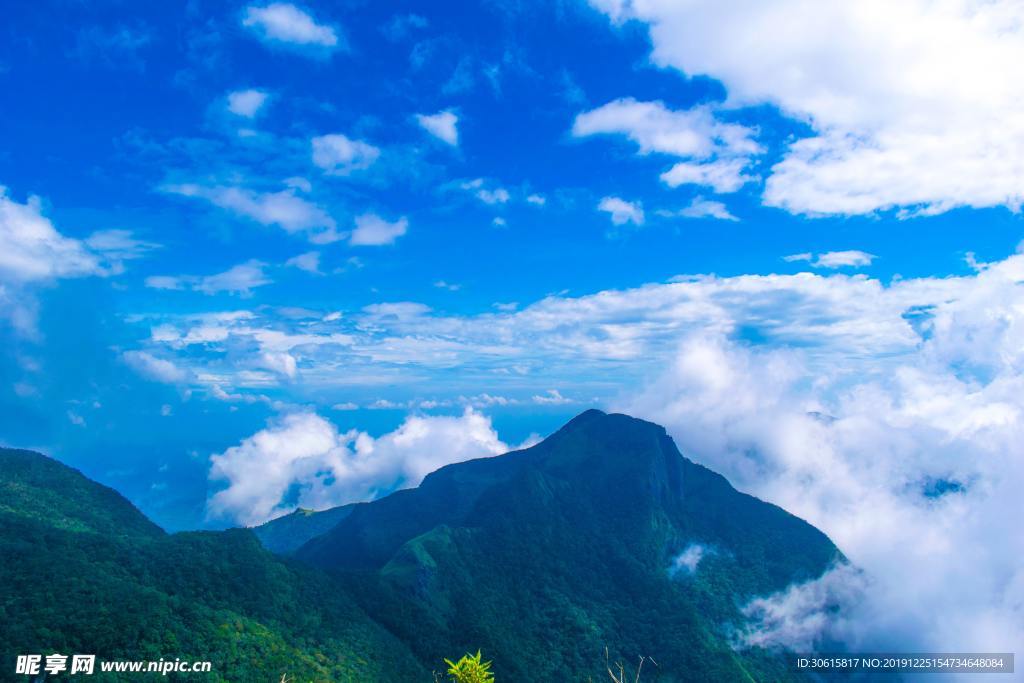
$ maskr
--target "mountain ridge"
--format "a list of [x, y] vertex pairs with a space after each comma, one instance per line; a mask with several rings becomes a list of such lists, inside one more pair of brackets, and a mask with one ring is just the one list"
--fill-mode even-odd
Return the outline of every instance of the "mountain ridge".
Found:
[[[633, 642], [637, 650], [618, 649], [624, 658], [645, 650], [665, 666], [697, 671], [697, 659], [706, 658], [704, 668], [728, 678], [754, 669], [782, 681], [793, 676], [753, 655], [736, 655], [730, 646], [729, 623], [742, 619], [736, 604], [818, 576], [845, 557], [822, 532], [780, 508], [735, 490], [724, 477], [683, 457], [663, 427], [627, 416], [591, 410], [579, 415], [541, 443], [520, 451], [448, 465], [427, 476], [419, 487], [355, 506], [333, 529], [304, 543], [293, 557], [347, 578], [364, 608], [410, 644], [422, 658], [429, 650], [484, 647], [500, 668], [519, 679], [544, 673], [540, 680], [556, 680], [560, 672], [585, 667], [587, 648], [595, 658], [605, 644]], [[671, 641], [629, 612], [636, 600], [650, 601], [652, 610], [665, 603], [693, 622], [685, 637]], [[671, 580], [669, 570], [678, 554], [694, 543], [714, 549], [689, 581]], [[555, 602], [563, 605], [553, 622], [521, 606]], [[573, 613], [587, 626], [571, 643], [564, 638], [576, 628], [561, 621]], [[566, 654], [542, 655], [539, 642], [559, 642]], [[499, 639], [492, 624], [514, 622], [520, 626]], [[429, 635], [406, 626], [411, 620], [430, 624]], [[528, 577], [537, 584], [531, 592], [512, 577]], [[660, 615], [650, 619], [672, 629], [673, 618]], [[630, 595], [635, 586], [644, 586], [643, 596]], [[526, 632], [534, 634], [532, 644], [522, 642]], [[633, 632], [646, 632], [646, 641], [637, 640]]]
[[[482, 648], [504, 680], [582, 681], [602, 675], [604, 649], [625, 662], [647, 654], [659, 661], [658, 681], [803, 680], [775, 653], [756, 648], [736, 650], [733, 634], [744, 618], [739, 608], [746, 601], [820, 575], [844, 556], [823, 533], [786, 511], [735, 490], [724, 477], [683, 457], [663, 427], [624, 415], [585, 411], [539, 444], [506, 454], [448, 465], [428, 475], [419, 486], [372, 501], [316, 512], [296, 511], [251, 530], [165, 534], [119, 494], [42, 455], [0, 449], [0, 485], [16, 494], [14, 509], [0, 507], [0, 556], [17, 559], [0, 565], [0, 615], [10, 627], [0, 638], [4, 667], [16, 651], [94, 651], [109, 658], [183, 656], [220, 661], [222, 669], [212, 680], [257, 680], [255, 671], [284, 673], [311, 681], [429, 681], [427, 672], [443, 658]], [[676, 558], [697, 544], [707, 551], [681, 573]]]

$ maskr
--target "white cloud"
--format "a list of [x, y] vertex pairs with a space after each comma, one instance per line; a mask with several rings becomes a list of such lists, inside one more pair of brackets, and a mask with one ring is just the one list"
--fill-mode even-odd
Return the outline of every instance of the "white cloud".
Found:
[[695, 574], [702, 559], [706, 556], [713, 553], [713, 549], [699, 543], [689, 543], [679, 554], [674, 557], [668, 569], [669, 576], [677, 576], [681, 574], [687, 575], [691, 575]]
[[520, 309], [513, 305], [473, 316], [448, 316], [415, 302], [382, 303], [320, 323], [293, 322], [268, 310], [210, 323], [203, 319], [175, 322], [176, 333], [152, 341], [161, 352], [190, 338], [209, 339], [211, 327], [222, 336], [210, 343], [210, 358], [186, 354], [188, 362], [207, 364], [209, 373], [229, 377], [238, 370], [223, 360], [228, 348], [250, 348], [255, 334], [261, 339], [300, 339], [306, 350], [305, 381], [333, 385], [358, 383], [363, 376], [371, 383], [398, 381], [392, 372], [401, 373], [407, 382], [426, 381], [438, 369], [468, 366], [487, 370], [492, 378], [520, 376], [519, 368], [545, 367], [544, 385], [529, 387], [536, 392], [552, 386], [576, 386], [595, 376], [605, 377], [613, 366], [619, 382], [627, 383], [665, 363], [681, 337], [698, 329], [738, 336], [750, 334], [768, 344], [801, 346], [823, 371], [841, 364], [860, 364], [864, 370], [876, 369], [917, 348], [921, 337], [909, 312], [922, 311], [954, 299], [970, 288], [971, 279], [903, 279], [889, 285], [861, 276], [834, 275], [826, 277], [807, 272], [790, 275], [719, 277], [708, 275], [679, 277], [677, 281], [575, 297], [553, 295]]
[[458, 146], [458, 132], [457, 128], [458, 120], [458, 116], [448, 109], [431, 115], [417, 115], [416, 118], [418, 123], [421, 127], [432, 135], [452, 146]]
[[482, 201], [487, 204], [507, 203], [510, 198], [509, 192], [503, 188], [497, 188], [493, 190], [481, 189], [477, 191], [476, 196]]
[[85, 245], [94, 252], [101, 255], [108, 261], [114, 264], [115, 271], [120, 261], [142, 258], [154, 250], [159, 249], [162, 245], [136, 238], [131, 231], [122, 229], [108, 229], [92, 233], [85, 241]]
[[242, 25], [255, 31], [263, 39], [276, 43], [330, 50], [344, 46], [335, 27], [317, 23], [313, 17], [292, 4], [279, 2], [261, 6], [251, 5], [245, 9]]
[[813, 253], [809, 252], [802, 252], [798, 253], [789, 255], [783, 257], [783, 261], [790, 262], [811, 261], [814, 257]]
[[[681, 276], [672, 281], [578, 296], [553, 294], [531, 304], [468, 315], [447, 315], [416, 302], [386, 302], [327, 321], [311, 319], [293, 320], [268, 308], [214, 321], [207, 317], [157, 318], [174, 326], [175, 333], [156, 336], [141, 347], [159, 356], [174, 357], [194, 368], [197, 375], [228, 385], [250, 386], [251, 377], [237, 378], [262, 350], [287, 350], [301, 362], [304, 385], [351, 391], [351, 387], [399, 383], [411, 387], [449, 386], [453, 370], [466, 368], [459, 376], [469, 378], [452, 393], [479, 393], [478, 377], [487, 377], [489, 392], [528, 397], [556, 386], [577, 396], [609, 396], [607, 377], [614, 376], [616, 385], [632, 385], [670, 362], [681, 339], [698, 332], [752, 340], [768, 347], [797, 347], [813, 373], [825, 377], [889, 376], [899, 364], [919, 352], [923, 337], [931, 335], [937, 311], [949, 311], [967, 298], [981, 311], [997, 303], [1008, 312], [992, 311], [992, 320], [1013, 319], [1018, 281], [1024, 281], [1024, 255], [1015, 255], [972, 275], [942, 278], [901, 278], [888, 283], [861, 274], [801, 272], [789, 275]], [[956, 353], [976, 360], [957, 363], [961, 373], [978, 364], [978, 376], [991, 375], [994, 358], [1023, 358], [1024, 335], [1018, 347], [993, 335], [980, 320], [976, 331], [965, 335]], [[930, 349], [939, 349], [932, 334]]]
[[320, 252], [316, 251], [311, 251], [289, 258], [284, 265], [297, 268], [304, 271], [315, 274], [320, 274]]
[[789, 255], [782, 258], [787, 262], [796, 262], [803, 261], [810, 262], [812, 266], [818, 268], [835, 269], [847, 267], [856, 268], [869, 266], [877, 257], [872, 254], [858, 250], [845, 250], [821, 253], [815, 258], [814, 254], [808, 252]]
[[869, 266], [876, 257], [872, 254], [857, 250], [847, 250], [845, 251], [836, 251], [823, 253], [818, 255], [814, 263], [815, 267], [828, 268], [853, 267], [860, 267]]
[[489, 205], [502, 204], [506, 203], [511, 199], [511, 195], [505, 188], [497, 187], [492, 189], [485, 186], [485, 181], [481, 178], [475, 179], [463, 182], [459, 186], [460, 188], [471, 192], [482, 202]]
[[707, 185], [717, 192], [733, 192], [752, 179], [743, 173], [753, 156], [763, 151], [754, 138], [755, 130], [745, 126], [719, 121], [710, 106], [699, 106], [683, 111], [668, 110], [662, 102], [641, 102], [631, 98], [622, 98], [576, 116], [572, 131], [577, 138], [599, 134], [620, 134], [626, 136], [638, 145], [641, 154], [660, 153], [690, 159], [676, 164], [661, 175], [661, 180], [671, 187], [687, 184]]
[[268, 95], [265, 91], [257, 89], [248, 89], [231, 92], [227, 95], [227, 106], [229, 111], [233, 114], [246, 118], [254, 118], [263, 107], [268, 99]]
[[287, 352], [280, 351], [276, 352], [266, 351], [259, 356], [258, 366], [276, 373], [289, 379], [294, 379], [298, 374], [297, 362], [294, 356]]
[[772, 649], [785, 648], [795, 652], [812, 652], [825, 637], [842, 637], [850, 626], [846, 621], [864, 599], [869, 584], [864, 573], [849, 564], [843, 563], [829, 570], [821, 577], [793, 585], [776, 594], [752, 600], [741, 609], [749, 621], [737, 634], [740, 646]]
[[436, 288], [443, 289], [450, 291], [456, 291], [460, 290], [462, 286], [460, 284], [450, 283], [444, 280], [439, 280], [434, 282], [433, 286]]
[[701, 218], [712, 218], [720, 220], [733, 221], [740, 220], [730, 212], [725, 204], [721, 202], [713, 200], [709, 200], [698, 196], [693, 199], [690, 204], [682, 209], [675, 211], [667, 211], [663, 210], [656, 212], [659, 216], [668, 217]]
[[311, 142], [313, 163], [330, 175], [350, 175], [353, 171], [367, 169], [379, 158], [380, 152], [379, 148], [359, 140], [353, 140], [342, 134], [330, 134], [313, 138]]
[[149, 379], [164, 383], [175, 384], [185, 383], [190, 378], [190, 373], [179, 367], [172, 361], [156, 357], [145, 351], [127, 351], [122, 353], [123, 360], [141, 375]]
[[408, 220], [404, 217], [390, 223], [376, 214], [368, 213], [356, 217], [355, 222], [356, 226], [349, 238], [349, 242], [354, 246], [376, 246], [393, 244], [398, 238], [406, 234], [408, 227]]
[[642, 154], [655, 152], [682, 157], [707, 158], [722, 149], [744, 154], [755, 154], [761, 149], [753, 139], [754, 130], [740, 125], [717, 121], [710, 107], [700, 106], [684, 111], [668, 110], [662, 102], [641, 102], [631, 98], [622, 98], [608, 103], [596, 109], [581, 113], [575, 119], [572, 130], [574, 136], [582, 137], [600, 134], [623, 134], [638, 145]]
[[160, 245], [135, 239], [129, 230], [112, 229], [95, 232], [83, 241], [62, 235], [44, 214], [40, 198], [31, 195], [23, 204], [11, 198], [6, 187], [0, 185], [0, 319], [7, 321], [18, 335], [28, 338], [39, 337], [37, 323], [39, 308], [36, 292], [38, 287], [63, 278], [116, 275], [123, 270], [122, 261], [141, 257]]
[[0, 281], [19, 283], [34, 282], [61, 278], [103, 274], [103, 268], [99, 258], [83, 242], [63, 236], [42, 213], [42, 201], [33, 195], [23, 205], [9, 197], [6, 187], [0, 186]]
[[229, 186], [204, 186], [196, 184], [165, 185], [164, 190], [174, 194], [203, 199], [219, 207], [264, 225], [276, 225], [290, 233], [307, 232], [312, 242], [333, 242], [338, 238], [335, 231], [336, 223], [330, 215], [317, 205], [298, 196], [294, 187], [279, 192], [261, 193], [239, 187]]
[[144, 281], [145, 286], [153, 289], [170, 290], [180, 290], [185, 288], [184, 276], [148, 276]]
[[258, 287], [273, 283], [264, 272], [265, 263], [255, 260], [251, 260], [237, 265], [222, 273], [201, 277], [194, 288], [198, 291], [208, 294], [213, 294], [224, 292], [246, 296], [251, 295], [251, 290]]
[[489, 419], [468, 408], [461, 416], [410, 416], [394, 431], [376, 438], [355, 430], [341, 434], [333, 424], [313, 413], [294, 413], [285, 415], [239, 444], [211, 457], [210, 480], [227, 486], [208, 499], [208, 510], [211, 515], [250, 525], [257, 524], [299, 506], [317, 509], [375, 498], [393, 489], [418, 485], [425, 475], [446, 464], [503, 453], [510, 449], [497, 436]]
[[673, 188], [686, 184], [691, 184], [709, 187], [718, 193], [730, 193], [738, 191], [742, 186], [754, 179], [742, 173], [748, 162], [741, 159], [729, 159], [704, 163], [680, 162], [674, 165], [668, 170], [661, 174], [660, 178], [664, 183]]
[[245, 296], [250, 296], [254, 288], [267, 285], [273, 282], [264, 272], [265, 263], [255, 260], [236, 265], [224, 272], [206, 276], [183, 275], [179, 276], [150, 276], [146, 278], [145, 285], [152, 289], [179, 290], [188, 288], [211, 295], [223, 292]]
[[[894, 360], [876, 348], [864, 364], [848, 344], [832, 344], [831, 367], [821, 367], [803, 347], [756, 349], [714, 334], [697, 334], [682, 345], [672, 366], [644, 390], [617, 408], [666, 425], [684, 453], [726, 475], [738, 488], [776, 504], [824, 530], [867, 578], [857, 600], [839, 600], [835, 591], [862, 587], [842, 575], [788, 590], [749, 606], [754, 629], [745, 636], [751, 644], [787, 643], [799, 649], [818, 639], [839, 640], [855, 651], [1010, 651], [1024, 636], [1024, 570], [1019, 563], [1024, 541], [1015, 528], [1024, 468], [1018, 443], [1024, 435], [1024, 355], [1017, 346], [1024, 337], [1024, 288], [1016, 283], [1024, 264], [1017, 255], [975, 277], [956, 280], [954, 288], [929, 293], [937, 302], [925, 315], [921, 337]], [[902, 308], [904, 315], [922, 310], [914, 306]]]
[[618, 21], [635, 18], [648, 24], [655, 65], [676, 68], [690, 76], [707, 75], [722, 82], [727, 93], [726, 107], [739, 108], [769, 104], [814, 129], [812, 134], [788, 144], [767, 180], [763, 202], [800, 214], [863, 214], [894, 207], [934, 214], [958, 206], [1019, 208], [1024, 194], [1024, 119], [1019, 115], [1024, 83], [1008, 65], [1024, 62], [1024, 29], [1015, 0], [936, 2], [912, 0], [895, 5], [879, 0], [865, 2], [777, 0], [767, 2], [702, 4], [657, 0], [630, 3], [596, 0], [591, 3]]
[[601, 199], [597, 207], [599, 211], [609, 213], [613, 224], [619, 226], [629, 223], [639, 226], [644, 224], [645, 220], [644, 212], [642, 206], [639, 202], [630, 202], [617, 197], [608, 196]]
[[526, 201], [531, 204], [538, 206], [544, 206], [547, 200], [543, 195], [537, 194], [532, 194], [526, 197]]
[[549, 389], [544, 394], [534, 395], [531, 399], [533, 403], [543, 405], [562, 405], [572, 403], [572, 400], [565, 397], [556, 389]]

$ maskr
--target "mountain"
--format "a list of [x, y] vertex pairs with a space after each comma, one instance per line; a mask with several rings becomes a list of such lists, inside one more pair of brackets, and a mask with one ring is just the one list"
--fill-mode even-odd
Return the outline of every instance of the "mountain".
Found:
[[35, 522], [51, 527], [69, 531], [90, 532], [113, 536], [135, 536], [149, 538], [163, 536], [163, 531], [139, 512], [133, 505], [114, 490], [91, 481], [76, 471], [40, 454], [23, 450], [0, 449], [0, 516]]
[[354, 509], [355, 505], [346, 505], [319, 511], [300, 508], [290, 513], [271, 520], [251, 529], [263, 546], [272, 552], [284, 555], [291, 554], [310, 540], [331, 530]]
[[0, 667], [11, 672], [16, 653], [95, 653], [102, 659], [156, 659], [171, 657], [213, 661], [212, 681], [278, 681], [284, 672], [297, 682], [428, 681], [442, 659], [482, 648], [500, 681], [605, 681], [604, 654], [632, 663], [639, 654], [654, 657], [658, 681], [800, 680], [775, 652], [731, 647], [745, 601], [818, 576], [844, 557], [823, 533], [779, 508], [737, 491], [722, 477], [683, 457], [662, 427], [626, 416], [586, 411], [534, 448], [442, 467], [416, 487], [376, 500], [321, 512], [298, 511], [254, 529], [166, 534], [115, 492], [36, 452], [0, 450]]
[[[38, 453], [0, 448], [0, 668], [3, 680], [14, 671], [16, 654], [95, 653], [100, 659], [157, 660], [163, 657], [213, 661], [213, 673], [203, 678], [212, 682], [278, 681], [283, 672], [300, 681], [382, 681], [429, 680], [429, 675], [401, 642], [370, 618], [331, 578], [312, 568], [285, 562], [263, 549], [252, 532], [244, 530], [166, 534], [117, 493]], [[139, 674], [97, 674], [96, 680], [139, 680]]]
[[[585, 680], [606, 647], [627, 662], [644, 653], [659, 662], [659, 680], [783, 680], [794, 677], [766, 652], [733, 650], [730, 626], [742, 622], [737, 605], [754, 596], [779, 591], [795, 581], [815, 578], [844, 557], [823, 533], [781, 509], [735, 490], [723, 477], [683, 457], [663, 428], [634, 418], [592, 410], [581, 414], [539, 445], [521, 451], [447, 466], [429, 475], [418, 488], [347, 508], [344, 518], [329, 532], [313, 538], [294, 553], [296, 558], [332, 572], [346, 582], [365, 609], [406, 642], [423, 661], [433, 653], [483, 649], [508, 680]], [[681, 569], [677, 559], [686, 550], [699, 559], [694, 572]]]

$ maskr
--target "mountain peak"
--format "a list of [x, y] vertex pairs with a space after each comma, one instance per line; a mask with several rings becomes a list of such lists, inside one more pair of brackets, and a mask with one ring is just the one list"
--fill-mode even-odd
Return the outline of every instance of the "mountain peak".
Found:
[[[589, 652], [643, 631], [645, 645], [660, 653], [659, 664], [684, 670], [694, 653], [717, 662], [707, 680], [739, 679], [750, 661], [740, 664], [720, 633], [724, 623], [741, 618], [735, 606], [745, 599], [781, 590], [792, 582], [817, 577], [842, 556], [825, 534], [783, 510], [735, 490], [725, 478], [684, 458], [663, 427], [627, 415], [587, 410], [532, 448], [446, 466], [427, 477], [420, 486], [356, 506], [331, 530], [310, 540], [295, 552], [295, 557], [336, 573], [378, 577], [359, 589], [374, 592], [369, 604], [388, 604], [387, 626], [419, 642], [423, 633], [414, 624], [429, 624], [429, 630], [462, 642], [466, 632], [519, 680], [557, 680], [559, 671], [581, 668], [579, 663], [541, 661], [542, 673], [522, 668], [513, 633], [534, 633], [545, 644], [562, 637], [563, 631], [550, 620], [552, 613], [572, 624], [573, 638], [555, 652]], [[698, 581], [673, 581], [669, 568], [683, 550], [695, 544], [710, 549]], [[614, 614], [622, 632], [602, 631], [591, 621], [595, 614]], [[692, 629], [649, 628], [653, 613], [668, 621], [701, 625]], [[534, 610], [538, 596], [553, 596], [550, 608]], [[632, 601], [640, 595], [644, 608]]]
[[588, 409], [573, 418], [541, 443], [559, 439], [569, 435], [584, 436], [590, 438], [612, 438], [617, 441], [633, 439], [658, 439], [665, 438], [667, 433], [664, 427], [654, 423], [622, 413], [607, 413], [597, 409]]
[[146, 517], [130, 502], [114, 490], [88, 479], [80, 472], [43, 454], [26, 450], [0, 448], [0, 512], [23, 519], [66, 530], [120, 535], [163, 536], [163, 531]]

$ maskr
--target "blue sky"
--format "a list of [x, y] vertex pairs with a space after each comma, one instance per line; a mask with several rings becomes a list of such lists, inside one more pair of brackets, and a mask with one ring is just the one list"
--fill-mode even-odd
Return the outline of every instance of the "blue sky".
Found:
[[[42, 449], [115, 487], [168, 529], [253, 524], [301, 505], [322, 508], [411, 486], [440, 465], [528, 444], [587, 407], [621, 410], [665, 424], [684, 452], [824, 529], [876, 581], [860, 612], [828, 637], [956, 652], [1018, 637], [1023, 602], [1019, 534], [1004, 528], [1019, 508], [1024, 380], [1024, 261], [1020, 212], [1024, 189], [1024, 82], [1013, 66], [1024, 62], [1024, 36], [1014, 2], [676, 2], [653, 0], [535, 3], [494, 0], [480, 3], [48, 2], [10, 6], [0, 36], [0, 444]], [[778, 611], [805, 603], [788, 594], [772, 598]], [[813, 594], [836, 600], [837, 582], [824, 582]], [[791, 632], [764, 636], [793, 644]]]
[[[116, 253], [92, 249], [104, 263], [22, 288], [32, 310], [28, 332], [6, 327], [3, 440], [52, 450], [141, 498], [159, 467], [173, 470], [186, 452], [216, 452], [256, 428], [274, 409], [209, 399], [212, 384], [237, 395], [238, 378], [200, 379], [204, 362], [230, 367], [252, 351], [197, 345], [174, 351], [148, 342], [153, 328], [206, 314], [252, 310], [266, 329], [291, 330], [337, 312], [339, 331], [370, 306], [409, 302], [431, 309], [430, 316], [473, 317], [524, 308], [549, 296], [573, 297], [661, 282], [682, 274], [798, 273], [814, 264], [785, 256], [859, 250], [876, 257], [859, 271], [880, 279], [968, 273], [966, 252], [992, 258], [1011, 253], [1020, 236], [1018, 216], [1003, 206], [945, 211], [938, 215], [899, 219], [900, 206], [813, 216], [764, 205], [765, 178], [786, 152], [787, 142], [811, 134], [806, 121], [770, 103], [720, 109], [729, 92], [716, 78], [653, 63], [647, 24], [615, 21], [584, 3], [489, 3], [431, 6], [357, 2], [327, 5], [59, 3], [11, 8], [0, 60], [4, 97], [0, 175], [10, 202], [25, 204], [37, 195], [39, 212], [68, 240], [106, 234]], [[358, 377], [342, 351], [300, 355], [295, 372], [256, 369], [265, 376], [240, 390], [299, 405], [357, 404], [361, 409], [333, 416], [340, 424], [376, 432], [397, 426], [414, 400], [443, 401], [489, 393], [521, 404], [486, 406], [512, 442], [550, 429], [588, 404], [606, 402], [647, 371], [641, 362], [611, 363], [621, 380], [568, 360], [482, 362], [473, 350], [445, 361], [446, 349], [406, 349], [358, 360]], [[614, 132], [578, 134], [577, 117], [624, 98], [678, 112], [711, 107], [716, 124], [744, 126], [759, 149], [746, 168], [751, 181], [728, 193], [697, 183], [671, 187], [658, 178], [678, 157]], [[351, 231], [358, 215], [405, 227], [405, 233], [376, 246], [316, 233]], [[191, 524], [206, 492], [195, 486], [188, 511], [149, 510], [172, 524]], [[457, 141], [432, 135], [417, 119], [448, 112]], [[132, 368], [124, 353], [176, 364], [169, 377]], [[642, 224], [598, 209], [606, 197], [643, 211]], [[315, 163], [312, 140], [329, 135], [346, 148], [332, 159], [328, 139], [324, 168]], [[206, 475], [204, 461], [185, 460], [185, 479]], [[459, 336], [427, 331], [422, 338], [457, 342]], [[236, 193], [228, 207], [201, 197]], [[736, 334], [760, 340], [757, 325], [745, 325]], [[316, 371], [318, 361], [328, 356], [341, 367]], [[277, 221], [271, 214], [274, 198], [287, 203]], [[535, 403], [552, 390], [566, 402]], [[242, 266], [235, 279], [208, 279]], [[735, 221], [699, 215], [712, 209]], [[153, 506], [174, 505], [164, 493]], [[402, 408], [364, 410], [391, 402]]]

